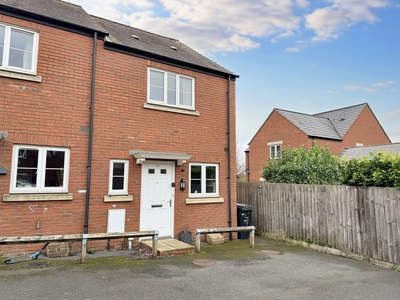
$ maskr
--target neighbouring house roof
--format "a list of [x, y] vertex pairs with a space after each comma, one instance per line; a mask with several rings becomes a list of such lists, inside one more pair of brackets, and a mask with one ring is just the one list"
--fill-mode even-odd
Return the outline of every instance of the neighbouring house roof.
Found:
[[312, 137], [326, 138], [328, 139], [341, 140], [342, 138], [337, 131], [330, 120], [327, 118], [319, 117], [296, 112], [288, 111], [280, 109], [275, 109], [275, 111], [279, 113], [299, 129], [304, 132], [307, 136]]
[[[274, 108], [273, 112], [275, 111], [285, 118], [309, 137], [322, 138], [336, 140], [342, 140], [344, 136], [353, 124], [364, 108], [369, 105], [366, 103], [337, 109], [312, 115], [303, 113]], [[254, 136], [250, 142], [252, 141], [267, 121], [269, 117], [267, 119]]]
[[328, 118], [332, 123], [335, 128], [342, 138], [346, 134], [349, 129], [360, 114], [363, 109], [369, 104], [364, 103], [362, 104], [352, 106], [315, 114], [314, 116]]
[[240, 77], [185, 45], [178, 40], [162, 36], [121, 24], [87, 14], [85, 10], [80, 6], [59, 0], [0, 0], [0, 13], [23, 18], [29, 20], [40, 23], [47, 24], [64, 29], [81, 31], [87, 34], [91, 32], [99, 32], [99, 38], [105, 38], [105, 46], [111, 49], [126, 52], [126, 53], [184, 67], [189, 68], [208, 73], [224, 76], [230, 75], [234, 78]]
[[391, 144], [375, 145], [371, 146], [353, 147], [345, 148], [341, 154], [340, 153], [340, 157], [345, 157], [348, 159], [358, 158], [362, 157], [366, 157], [370, 156], [371, 153], [377, 153], [380, 151], [386, 152], [387, 151], [391, 151], [391, 154], [394, 155], [398, 153], [400, 154], [400, 143], [393, 143]]

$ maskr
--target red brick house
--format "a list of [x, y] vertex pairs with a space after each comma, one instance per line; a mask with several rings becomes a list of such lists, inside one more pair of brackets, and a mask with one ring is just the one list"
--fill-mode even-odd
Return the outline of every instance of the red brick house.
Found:
[[[98, 233], [110, 231], [160, 230], [160, 237], [178, 237], [180, 232], [186, 228], [192, 231], [197, 228], [236, 226], [236, 181], [230, 179], [235, 177], [235, 81], [238, 76], [191, 49], [179, 41], [89, 15], [79, 6], [58, 0], [17, 1], [0, 0], [0, 105], [0, 226], [1, 236], [49, 234]], [[2, 246], [0, 252], [13, 251], [10, 247]]]
[[391, 142], [387, 135], [367, 103], [357, 105], [347, 107], [312, 115], [279, 109], [274, 109], [260, 128], [250, 142], [245, 154], [245, 158], [247, 177], [247, 182], [253, 182], [260, 181], [261, 177], [262, 166], [268, 163], [268, 159], [278, 159], [281, 151], [286, 147], [299, 147], [302, 145], [309, 149], [315, 141], [319, 146], [327, 146], [332, 154], [338, 155], [347, 147], [380, 144], [386, 144]]

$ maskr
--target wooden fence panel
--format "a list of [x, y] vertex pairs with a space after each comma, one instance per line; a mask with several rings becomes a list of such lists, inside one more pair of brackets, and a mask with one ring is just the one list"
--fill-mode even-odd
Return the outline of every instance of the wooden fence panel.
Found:
[[389, 188], [373, 188], [341, 186], [321, 186], [267, 183], [245, 183], [239, 182], [237, 186], [238, 203], [244, 203], [252, 206], [252, 223], [257, 229], [275, 236], [282, 236], [329, 246], [344, 251], [387, 262], [400, 264], [400, 190]]

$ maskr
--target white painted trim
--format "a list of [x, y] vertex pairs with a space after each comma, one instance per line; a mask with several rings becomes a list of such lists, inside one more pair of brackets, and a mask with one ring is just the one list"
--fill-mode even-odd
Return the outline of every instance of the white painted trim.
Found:
[[[112, 159], [110, 160], [109, 171], [109, 185], [108, 194], [111, 195], [127, 195], [128, 193], [128, 185], [129, 165], [129, 160], [117, 159]], [[114, 190], [112, 189], [113, 177], [113, 169], [114, 163], [120, 163], [124, 164], [124, 184], [124, 189], [122, 190]]]
[[268, 146], [275, 145], [279, 145], [283, 144], [283, 141], [277, 141], [273, 142], [269, 142], [268, 145]]
[[139, 164], [145, 163], [146, 159], [150, 159], [171, 160], [175, 160], [177, 161], [177, 165], [180, 166], [192, 157], [192, 155], [190, 155], [182, 153], [178, 153], [156, 152], [146, 151], [134, 150], [130, 150], [130, 155], [134, 156], [137, 160], [136, 163]]

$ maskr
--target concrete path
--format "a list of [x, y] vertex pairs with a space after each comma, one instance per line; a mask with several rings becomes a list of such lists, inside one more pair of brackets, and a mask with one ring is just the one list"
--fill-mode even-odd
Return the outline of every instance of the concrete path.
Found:
[[129, 251], [112, 251], [104, 258], [105, 254], [89, 256], [87, 264], [79, 265], [79, 259], [51, 260], [38, 259], [38, 262], [49, 263], [47, 267], [35, 268], [26, 263], [11, 265], [0, 265], [0, 299], [141, 299], [307, 299], [400, 299], [400, 271], [386, 270], [370, 264], [305, 249], [257, 237], [255, 249], [249, 249], [248, 240], [238, 240], [218, 245], [202, 244], [201, 253], [146, 260], [131, 260]]

